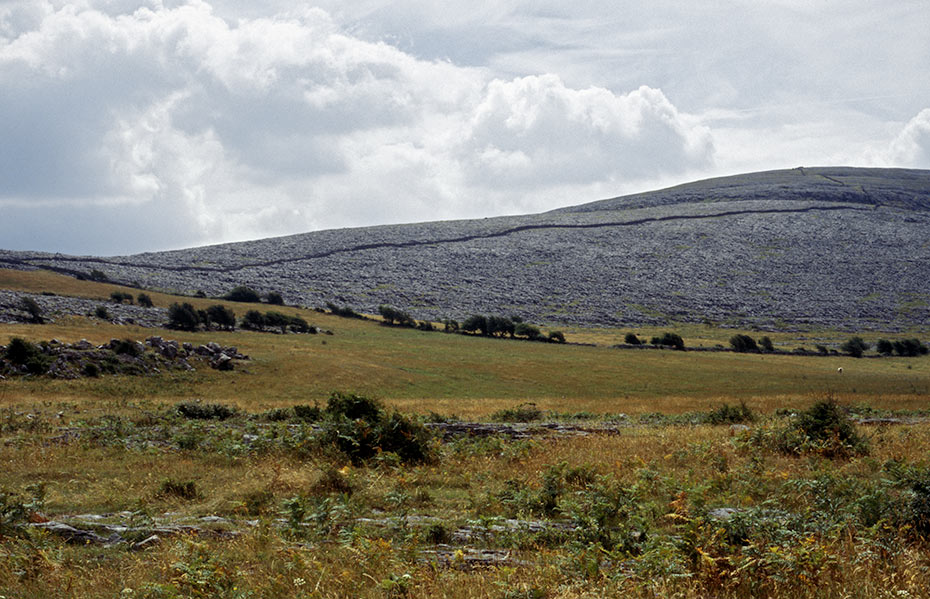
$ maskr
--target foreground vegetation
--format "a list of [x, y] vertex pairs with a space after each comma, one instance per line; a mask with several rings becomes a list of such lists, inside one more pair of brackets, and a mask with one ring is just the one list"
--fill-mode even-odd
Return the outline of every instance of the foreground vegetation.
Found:
[[[930, 404], [930, 357], [859, 359], [850, 356], [617, 349], [626, 332], [565, 331], [568, 344], [438, 334], [274, 304], [281, 314], [304, 319], [334, 335], [303, 335], [248, 331], [162, 331], [78, 317], [0, 327], [0, 343], [27, 349], [38, 341], [125, 343], [159, 334], [198, 346], [214, 340], [251, 356], [228, 372], [207, 367], [145, 375], [107, 374], [71, 380], [19, 375], [0, 381], [0, 593], [4, 597], [417, 597], [570, 598], [612, 596], [651, 597], [917, 597], [930, 595]], [[104, 298], [124, 290], [96, 282], [0, 271], [11, 287]], [[679, 328], [688, 346], [728, 344], [733, 330]], [[217, 299], [173, 297], [152, 292], [146, 295], [160, 308], [187, 301], [198, 311], [217, 305]], [[849, 335], [806, 331], [807, 340], [839, 347]], [[785, 334], [770, 333], [775, 348], [803, 341]], [[665, 329], [635, 331], [642, 339], [663, 338]], [[572, 345], [587, 335], [603, 340], [599, 346]]]

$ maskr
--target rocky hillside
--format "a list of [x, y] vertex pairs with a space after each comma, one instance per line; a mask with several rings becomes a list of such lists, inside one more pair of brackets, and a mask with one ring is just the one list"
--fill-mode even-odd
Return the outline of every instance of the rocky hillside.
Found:
[[374, 313], [383, 302], [406, 310], [420, 318], [462, 318], [474, 312], [518, 315], [533, 322], [608, 325], [662, 324], [671, 320], [699, 321], [777, 329], [807, 326], [892, 330], [930, 323], [930, 171], [893, 169], [800, 168], [707, 180], [664, 190], [605, 200], [535, 215], [324, 231], [256, 241], [112, 258], [81, 257], [21, 252], [0, 252], [0, 264], [13, 268], [47, 268], [79, 275], [101, 270], [111, 280], [153, 289], [220, 295], [239, 284], [282, 293], [289, 303], [317, 306], [331, 301]]

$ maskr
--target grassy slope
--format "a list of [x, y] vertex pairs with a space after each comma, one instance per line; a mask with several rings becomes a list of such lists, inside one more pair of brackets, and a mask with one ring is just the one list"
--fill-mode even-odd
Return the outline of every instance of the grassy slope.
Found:
[[[644, 350], [618, 350], [607, 347], [563, 346], [403, 330], [291, 308], [282, 308], [336, 333], [332, 336], [234, 332], [187, 333], [119, 326], [75, 317], [50, 325], [7, 325], [0, 327], [0, 344], [13, 336], [41, 339], [106, 341], [112, 337], [141, 339], [154, 334], [201, 344], [211, 340], [238, 347], [254, 359], [232, 374], [208, 371], [151, 378], [83, 380], [79, 381], [13, 380], [2, 382], [0, 398], [9, 401], [154, 398], [169, 401], [195, 398], [232, 403], [254, 410], [272, 406], [323, 400], [334, 389], [374, 395], [413, 412], [435, 411], [475, 417], [527, 400], [559, 412], [678, 412], [705, 408], [710, 403], [743, 400], [761, 410], [810, 403], [811, 397], [831, 393], [846, 401], [867, 401], [876, 407], [921, 408], [930, 394], [930, 360], [926, 359], [774, 356]], [[49, 274], [0, 270], [0, 288], [103, 298], [121, 288]], [[697, 327], [684, 332], [687, 345], [722, 343], [736, 331]], [[568, 340], [599, 334], [601, 343], [617, 342], [604, 333], [579, 333]], [[156, 306], [183, 299], [152, 293]], [[182, 298], [202, 308], [217, 301]], [[240, 315], [253, 306], [228, 303]], [[775, 340], [788, 345], [791, 340], [783, 336]], [[655, 331], [636, 331], [646, 337]]]

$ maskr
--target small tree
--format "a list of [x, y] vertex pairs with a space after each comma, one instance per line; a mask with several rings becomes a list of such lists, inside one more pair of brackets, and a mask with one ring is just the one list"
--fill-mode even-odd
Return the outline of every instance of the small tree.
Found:
[[208, 307], [206, 311], [209, 321], [215, 324], [225, 330], [231, 330], [235, 329], [236, 319], [235, 313], [230, 309], [222, 305], [218, 304]]
[[23, 297], [20, 302], [20, 306], [29, 316], [32, 323], [41, 324], [45, 321], [42, 316], [42, 309], [35, 300], [29, 297]]
[[119, 291], [115, 291], [110, 294], [111, 300], [115, 303], [120, 304], [128, 302], [129, 304], [133, 304], [133, 296], [129, 293]]
[[864, 351], [868, 350], [870, 346], [860, 337], [854, 336], [842, 345], [841, 345], [840, 349], [854, 357], [858, 358], [863, 355]]
[[263, 315], [258, 310], [248, 310], [244, 316], [240, 324], [242, 328], [259, 331], [263, 331], [266, 323]]
[[879, 339], [876, 344], [876, 348], [877, 352], [883, 355], [890, 355], [893, 353], [894, 349], [893, 343], [886, 339]]
[[151, 298], [148, 294], [144, 293], [139, 293], [136, 299], [137, 303], [142, 307], [149, 308], [153, 307], [153, 302]]
[[290, 323], [290, 318], [283, 314], [273, 311], [265, 312], [264, 318], [265, 326], [280, 328], [282, 334], [287, 332], [287, 329]]
[[487, 334], [494, 336], [503, 337], [506, 335], [513, 337], [515, 333], [515, 325], [510, 319], [505, 317], [492, 315], [487, 318]]
[[487, 318], [482, 315], [472, 315], [465, 320], [462, 325], [462, 330], [467, 332], [476, 333], [480, 332], [483, 336], [488, 334], [488, 325]]
[[168, 327], [180, 330], [193, 331], [197, 329], [201, 322], [201, 318], [194, 306], [186, 302], [182, 304], [174, 303], [169, 307], [168, 313], [169, 321]]
[[681, 337], [677, 333], [665, 332], [662, 337], [654, 337], [650, 340], [653, 345], [666, 346], [679, 350], [684, 350], [685, 346]]
[[642, 345], [643, 342], [632, 332], [628, 332], [625, 336], [624, 341], [626, 344], [633, 345]]
[[110, 315], [106, 307], [102, 306], [97, 306], [95, 310], [95, 316], [102, 320], [110, 320]]
[[767, 352], [773, 352], [774, 348], [773, 344], [771, 340], [768, 336], [764, 336], [760, 339], [759, 344], [762, 349]]
[[731, 337], [729, 341], [734, 351], [739, 352], [757, 352], [759, 349], [757, 343], [751, 336], [743, 334], [738, 334]]
[[261, 297], [256, 291], [246, 286], [237, 286], [227, 293], [222, 298], [231, 301], [253, 303], [257, 303], [261, 302]]
[[566, 341], [564, 335], [561, 331], [551, 331], [548, 337], [550, 342], [559, 343], [565, 343]]
[[524, 323], [520, 323], [515, 326], [515, 336], [525, 337], [530, 340], [537, 340], [543, 337], [539, 328], [531, 324]]
[[284, 300], [281, 294], [277, 292], [273, 291], [266, 294], [266, 300], [267, 304], [276, 305], [284, 305]]

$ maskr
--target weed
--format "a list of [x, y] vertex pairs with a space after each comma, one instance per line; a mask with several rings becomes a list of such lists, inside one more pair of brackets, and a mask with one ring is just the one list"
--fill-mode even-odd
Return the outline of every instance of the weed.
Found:
[[235, 409], [222, 404], [189, 402], [185, 402], [176, 404], [175, 409], [178, 414], [189, 419], [212, 420], [225, 420], [235, 415], [236, 413]]
[[503, 409], [495, 412], [490, 416], [490, 420], [501, 422], [518, 422], [523, 423], [537, 421], [543, 419], [543, 411], [537, 407], [535, 403], [529, 402], [519, 404], [516, 408]]

